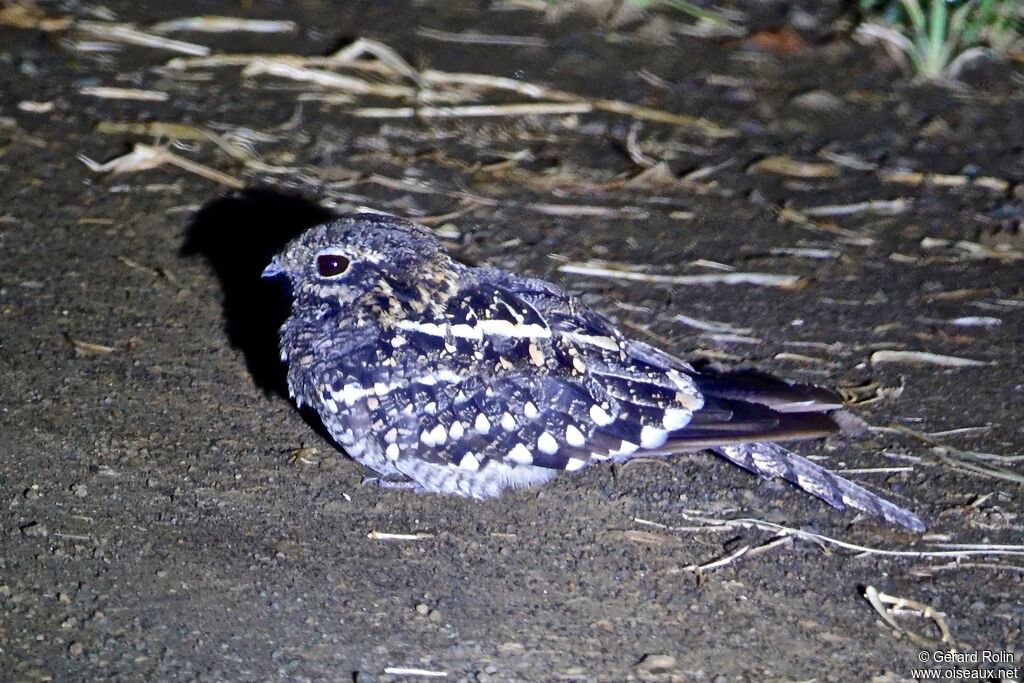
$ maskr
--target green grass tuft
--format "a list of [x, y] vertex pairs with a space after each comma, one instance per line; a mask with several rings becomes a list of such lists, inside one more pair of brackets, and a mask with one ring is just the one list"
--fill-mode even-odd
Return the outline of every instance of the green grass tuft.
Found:
[[1024, 35], [1024, 4], [1017, 0], [859, 0], [860, 13], [868, 19], [862, 26], [874, 27], [872, 34], [898, 47], [907, 55], [916, 73], [930, 79], [954, 78], [965, 61], [990, 51], [1006, 51]]

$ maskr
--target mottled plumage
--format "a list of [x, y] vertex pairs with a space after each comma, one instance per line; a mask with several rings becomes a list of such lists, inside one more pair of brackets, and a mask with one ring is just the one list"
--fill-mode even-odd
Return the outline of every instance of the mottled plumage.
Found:
[[281, 357], [288, 365], [288, 386], [297, 403], [315, 408], [332, 437], [355, 459], [386, 477], [399, 477], [418, 489], [483, 498], [498, 495], [503, 490], [546, 482], [560, 470], [576, 470], [598, 461], [708, 449], [764, 477], [783, 477], [838, 508], [849, 505], [919, 531], [925, 526], [911, 513], [777, 445], [773, 441], [823, 436], [837, 429], [826, 413], [840, 406], [831, 392], [760, 376], [699, 373], [683, 361], [646, 344], [625, 338], [613, 322], [551, 284], [489, 268], [471, 268], [451, 260], [427, 228], [397, 218], [357, 213], [314, 228], [294, 240], [267, 266], [264, 276], [287, 275], [294, 298], [292, 315], [281, 328]]

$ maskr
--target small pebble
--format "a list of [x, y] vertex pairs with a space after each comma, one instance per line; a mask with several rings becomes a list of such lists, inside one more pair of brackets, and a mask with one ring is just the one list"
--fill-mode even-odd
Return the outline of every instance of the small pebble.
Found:
[[48, 528], [44, 525], [36, 522], [32, 522], [21, 527], [20, 530], [23, 535], [27, 537], [44, 537], [48, 536]]
[[826, 91], [818, 90], [814, 90], [795, 96], [791, 101], [792, 105], [805, 109], [815, 111], [837, 111], [841, 110], [846, 106], [842, 99], [835, 95]]
[[676, 666], [676, 658], [670, 655], [656, 654], [648, 654], [636, 665], [635, 669], [638, 674], [657, 675], [670, 673], [672, 669]]

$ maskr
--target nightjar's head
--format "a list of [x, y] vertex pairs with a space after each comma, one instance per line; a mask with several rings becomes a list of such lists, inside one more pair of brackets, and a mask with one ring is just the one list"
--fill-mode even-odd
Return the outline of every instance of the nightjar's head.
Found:
[[328, 304], [361, 318], [370, 314], [384, 320], [397, 320], [440, 307], [455, 289], [459, 266], [450, 259], [429, 229], [403, 219], [376, 214], [350, 214], [310, 229], [292, 241], [273, 259], [263, 272], [263, 277], [287, 276], [297, 302], [312, 305]]

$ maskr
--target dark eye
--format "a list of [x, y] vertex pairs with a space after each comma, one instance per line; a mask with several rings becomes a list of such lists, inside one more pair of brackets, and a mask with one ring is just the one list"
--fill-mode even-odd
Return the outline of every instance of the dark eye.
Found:
[[324, 254], [317, 257], [317, 268], [320, 276], [325, 277], [335, 277], [344, 273], [349, 267], [350, 261], [347, 257], [337, 254]]

